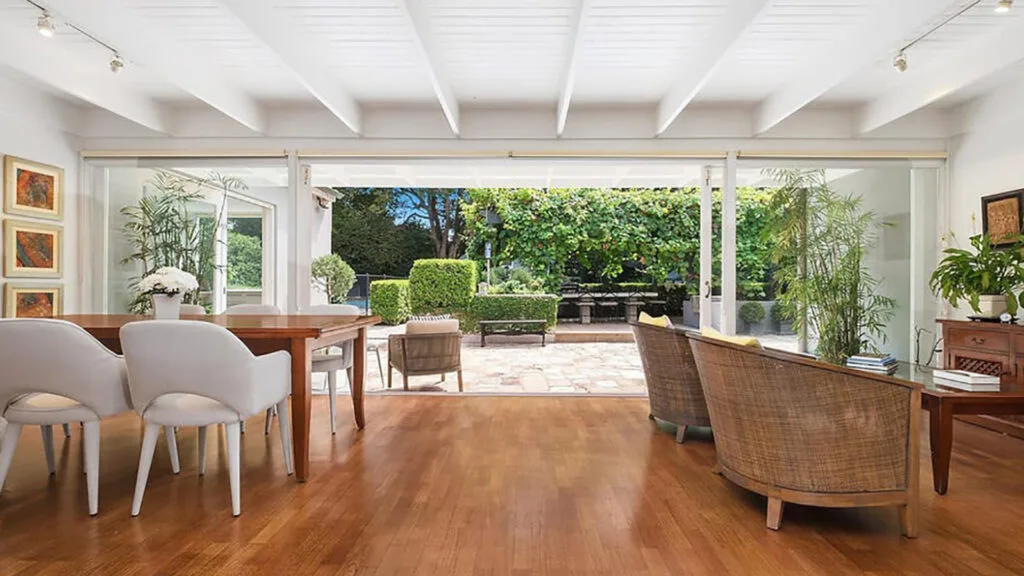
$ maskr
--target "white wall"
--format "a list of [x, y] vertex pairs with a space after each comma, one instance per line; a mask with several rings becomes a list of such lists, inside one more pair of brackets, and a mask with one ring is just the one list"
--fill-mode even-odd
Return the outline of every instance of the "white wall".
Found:
[[[318, 206], [314, 207], [310, 241], [312, 242], [311, 257], [314, 260], [318, 257], [331, 253], [332, 217], [332, 211], [333, 207], [329, 205], [326, 209]], [[326, 293], [314, 288], [311, 292], [311, 305], [328, 304]]]
[[[16, 117], [0, 115], [0, 155], [12, 155], [34, 161], [57, 166], [64, 169], [64, 190], [65, 196], [63, 230], [64, 241], [62, 257], [63, 279], [55, 281], [11, 279], [3, 278], [1, 283], [36, 284], [51, 284], [58, 281], [64, 288], [64, 309], [67, 314], [82, 311], [81, 299], [84, 282], [80, 275], [78, 243], [79, 232], [78, 215], [81, 207], [79, 177], [79, 159], [80, 139]], [[8, 218], [5, 213], [0, 219]]]

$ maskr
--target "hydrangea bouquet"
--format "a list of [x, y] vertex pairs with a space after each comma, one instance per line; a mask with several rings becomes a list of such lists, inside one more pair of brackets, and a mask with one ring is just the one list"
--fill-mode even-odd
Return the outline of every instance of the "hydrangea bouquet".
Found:
[[170, 296], [198, 289], [198, 282], [195, 276], [174, 267], [161, 267], [138, 282], [138, 290], [145, 294], [161, 294]]

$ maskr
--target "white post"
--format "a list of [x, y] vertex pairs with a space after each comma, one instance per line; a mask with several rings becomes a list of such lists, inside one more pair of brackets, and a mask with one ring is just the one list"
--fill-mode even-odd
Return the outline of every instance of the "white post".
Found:
[[735, 152], [729, 152], [726, 159], [725, 166], [722, 212], [722, 314], [721, 324], [723, 333], [729, 335], [735, 335], [736, 330], [736, 204], [737, 156]]
[[222, 192], [219, 197], [214, 198], [215, 202], [216, 218], [214, 233], [215, 240], [214, 245], [213, 295], [213, 309], [215, 314], [221, 314], [227, 307], [228, 242], [227, 213], [228, 197]]
[[711, 166], [702, 166], [700, 217], [700, 260], [699, 303], [700, 327], [712, 327], [712, 316], [713, 256], [713, 205], [711, 181]]
[[297, 313], [309, 307], [312, 289], [311, 279], [313, 212], [313, 201], [311, 185], [311, 167], [307, 165], [298, 165], [297, 157], [291, 152], [289, 159], [290, 175], [292, 165], [296, 167], [296, 177], [293, 182], [290, 176], [290, 183], [293, 187], [295, 200], [293, 241], [293, 272], [291, 286], [292, 293], [289, 297], [290, 313]]
[[[930, 274], [937, 265], [940, 251], [937, 212], [939, 189], [939, 169], [932, 167], [912, 167], [911, 172], [910, 240], [911, 244], [910, 305], [910, 325], [911, 361], [927, 362], [931, 347], [939, 331], [936, 319], [939, 314], [940, 302], [931, 292], [929, 285]], [[915, 358], [916, 328], [928, 329], [931, 334], [923, 334], [920, 341], [920, 358]]]

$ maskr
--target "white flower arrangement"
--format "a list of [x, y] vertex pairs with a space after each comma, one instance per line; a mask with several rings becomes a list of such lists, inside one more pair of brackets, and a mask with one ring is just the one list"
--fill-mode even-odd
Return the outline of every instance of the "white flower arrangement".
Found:
[[195, 276], [174, 267], [164, 267], [158, 269], [140, 281], [137, 288], [142, 294], [156, 294], [175, 295], [179, 293], [193, 291], [198, 289], [198, 282]]

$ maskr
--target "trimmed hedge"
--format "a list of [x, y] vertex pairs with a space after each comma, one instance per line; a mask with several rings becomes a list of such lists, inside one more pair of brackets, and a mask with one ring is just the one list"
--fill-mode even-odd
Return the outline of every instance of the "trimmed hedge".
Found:
[[740, 319], [744, 321], [748, 326], [757, 324], [765, 320], [766, 312], [763, 306], [760, 302], [745, 302], [740, 308], [738, 312]]
[[370, 305], [373, 314], [381, 317], [383, 325], [396, 325], [404, 323], [410, 315], [410, 282], [406, 280], [380, 280], [371, 282], [369, 291]]
[[470, 260], [436, 259], [415, 260], [409, 276], [412, 313], [419, 314], [449, 313], [467, 310], [471, 303], [477, 288], [477, 267], [475, 262]]
[[479, 321], [484, 320], [545, 320], [547, 329], [552, 329], [556, 325], [559, 297], [554, 295], [546, 294], [514, 294], [500, 295], [490, 294], [474, 296], [468, 310], [464, 314], [460, 314], [461, 325], [462, 331], [472, 333], [479, 332]]

